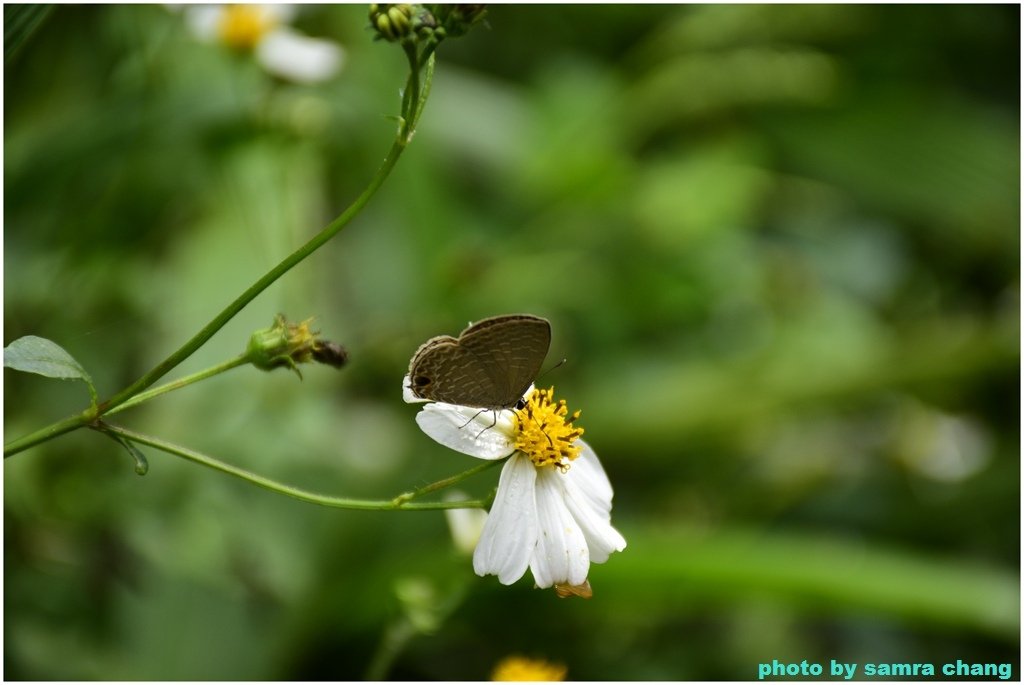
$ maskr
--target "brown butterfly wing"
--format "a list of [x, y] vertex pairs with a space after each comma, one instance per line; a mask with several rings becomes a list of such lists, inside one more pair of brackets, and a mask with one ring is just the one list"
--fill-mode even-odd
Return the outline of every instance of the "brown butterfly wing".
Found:
[[495, 393], [488, 386], [488, 377], [482, 363], [476, 356], [461, 347], [458, 340], [449, 336], [439, 336], [429, 340], [418, 349], [411, 362], [409, 372], [411, 389], [415, 395], [424, 399], [468, 406], [484, 406], [480, 403]]
[[483, 320], [466, 329], [459, 337], [459, 346], [470, 352], [480, 361], [489, 381], [491, 395], [487, 405], [474, 405], [493, 409], [508, 408], [515, 405], [534, 381], [539, 373], [549, 348], [551, 334], [549, 321], [530, 315], [506, 315]]
[[411, 361], [409, 372], [412, 392], [421, 398], [487, 409], [503, 409], [515, 405], [539, 373], [550, 344], [550, 324], [544, 319], [528, 315], [506, 315], [483, 320], [469, 327], [456, 339], [449, 336], [440, 336], [430, 339], [419, 348]]

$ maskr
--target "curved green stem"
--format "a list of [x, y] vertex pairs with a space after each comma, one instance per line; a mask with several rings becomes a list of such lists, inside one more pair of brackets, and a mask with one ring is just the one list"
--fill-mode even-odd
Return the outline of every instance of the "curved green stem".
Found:
[[[421, 491], [429, 492], [440, 488], [432, 484], [412, 493], [407, 493], [390, 500], [367, 500], [332, 496], [291, 486], [232, 465], [196, 451], [124, 428], [101, 422], [95, 429], [131, 442], [146, 445], [241, 479], [271, 491], [310, 503], [337, 508], [365, 510], [428, 510], [470, 508], [484, 508], [484, 500], [468, 500], [452, 502], [429, 502], [418, 503], [408, 501]], [[499, 461], [489, 462], [454, 477], [459, 480], [496, 465]]]
[[[430, 57], [424, 81], [421, 85], [419, 72], [421, 63], [413, 54], [410, 58], [411, 72], [407, 81], [407, 99], [403, 100], [402, 122], [398, 134], [382, 164], [367, 187], [344, 211], [304, 245], [296, 250], [254, 283], [218, 314], [204, 327], [177, 350], [137, 380], [97, 406], [48, 425], [32, 433], [7, 443], [4, 447], [4, 459], [35, 445], [94, 422], [100, 417], [117, 409], [135, 398], [191, 355], [255, 298], [279, 278], [322, 246], [344, 228], [360, 212], [386, 180], [411, 138], [424, 104], [420, 89], [428, 93], [433, 71], [433, 56]], [[149, 393], [142, 401], [155, 395]]]
[[5, 459], [32, 446], [54, 438], [88, 424], [95, 420], [97, 416], [95, 408], [91, 407], [81, 413], [72, 415], [12, 441], [4, 445], [4, 455]]
[[257, 296], [292, 268], [318, 249], [339, 232], [359, 213], [384, 182], [407, 145], [405, 139], [396, 139], [383, 164], [365, 190], [346, 210], [303, 246], [296, 250], [254, 283], [180, 348], [136, 381], [99, 405], [100, 416], [108, 412], [150, 386], [191, 355]]
[[208, 368], [138, 394], [106, 412], [106, 415], [114, 414], [166, 393], [219, 374], [240, 366], [250, 363], [249, 356], [244, 354]]
[[[107, 414], [114, 414], [139, 404], [155, 397], [216, 375], [250, 362], [246, 354], [240, 356], [226, 361], [209, 368], [141, 393], [108, 411]], [[94, 409], [90, 408], [79, 414], [73, 415], [9, 443], [4, 447], [4, 459], [33, 445], [40, 443], [94, 422], [98, 417]]]
[[[452, 486], [465, 479], [494, 467], [498, 464], [504, 462], [504, 459], [485, 461], [463, 472], [419, 488], [413, 491], [399, 495], [392, 501], [399, 502], [406, 502], [422, 495], [427, 494]], [[480, 502], [486, 502], [486, 499]]]
[[304, 245], [291, 254], [257, 281], [224, 309], [208, 324], [174, 353], [135, 382], [100, 405], [98, 414], [102, 415], [147, 388], [193, 353], [259, 294], [292, 268], [318, 249], [343, 229], [359, 213], [385, 181], [407, 145], [417, 121], [420, 82], [418, 63], [412, 62], [407, 87], [410, 91], [411, 111], [403, 112], [404, 124], [381, 166], [367, 187], [349, 207]]

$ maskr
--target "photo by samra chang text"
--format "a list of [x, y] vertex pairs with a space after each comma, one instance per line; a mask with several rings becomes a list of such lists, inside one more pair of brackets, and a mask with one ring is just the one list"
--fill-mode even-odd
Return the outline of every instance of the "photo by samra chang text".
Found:
[[906, 677], [935, 677], [943, 679], [968, 677], [1007, 680], [1013, 677], [1013, 666], [1009, 663], [973, 663], [957, 660], [939, 664], [925, 663], [848, 663], [831, 659], [827, 666], [820, 663], [804, 660], [800, 662], [781, 662], [777, 660], [767, 663], [758, 663], [758, 680], [781, 678], [804, 677], [817, 677], [849, 680], [856, 679]]

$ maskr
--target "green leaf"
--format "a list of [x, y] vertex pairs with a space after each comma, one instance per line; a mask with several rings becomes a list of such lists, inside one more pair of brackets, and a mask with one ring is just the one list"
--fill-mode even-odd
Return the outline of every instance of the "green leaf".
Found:
[[88, 386], [94, 407], [98, 399], [91, 377], [80, 364], [64, 349], [52, 341], [36, 336], [25, 336], [14, 341], [4, 348], [4, 367], [54, 378], [69, 379], [82, 379]]
[[23, 5], [9, 5], [4, 8], [4, 59], [6, 63], [18, 49], [38, 28], [53, 9], [52, 5], [25, 4]]

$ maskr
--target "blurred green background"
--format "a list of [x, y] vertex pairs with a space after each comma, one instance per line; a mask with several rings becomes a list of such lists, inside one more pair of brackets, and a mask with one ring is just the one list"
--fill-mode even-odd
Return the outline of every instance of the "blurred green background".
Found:
[[[305, 505], [149, 449], [150, 474], [135, 476], [128, 454], [101, 435], [80, 430], [4, 461], [4, 676], [16, 679], [361, 679], [375, 655], [395, 679], [485, 680], [500, 658], [517, 653], [566, 664], [570, 679], [750, 679], [764, 661], [1007, 662], [1020, 678], [1019, 6], [520, 6], [504, 5], [466, 37], [441, 46], [432, 97], [414, 142], [369, 207], [342, 234], [263, 294], [167, 380], [232, 357], [280, 311], [295, 321], [314, 315], [323, 334], [349, 348], [348, 368], [306, 367], [304, 378], [243, 368], [119, 414], [116, 421], [293, 484], [339, 495], [384, 498], [475, 464], [419, 433], [399, 386], [413, 350], [430, 335], [458, 333], [469, 320], [521, 310], [550, 318], [555, 332], [548, 364], [568, 360], [542, 379], [575, 408], [616, 489], [613, 521], [630, 546], [590, 571], [594, 600], [560, 600], [524, 579], [511, 588], [474, 576], [438, 512], [352, 512]], [[343, 71], [322, 85], [295, 85], [270, 77], [252, 58], [193, 38], [181, 13], [155, 6], [59, 6], [5, 59], [4, 344], [28, 333], [53, 339], [75, 355], [109, 397], [172, 352], [242, 290], [341, 211], [370, 180], [392, 139], [406, 64], [398, 46], [371, 41], [365, 6], [307, 7], [295, 27], [345, 46]], [[89, 400], [83, 385], [4, 371], [5, 441], [83, 408]], [[464, 483], [468, 495], [486, 495], [497, 481], [493, 470]]]

